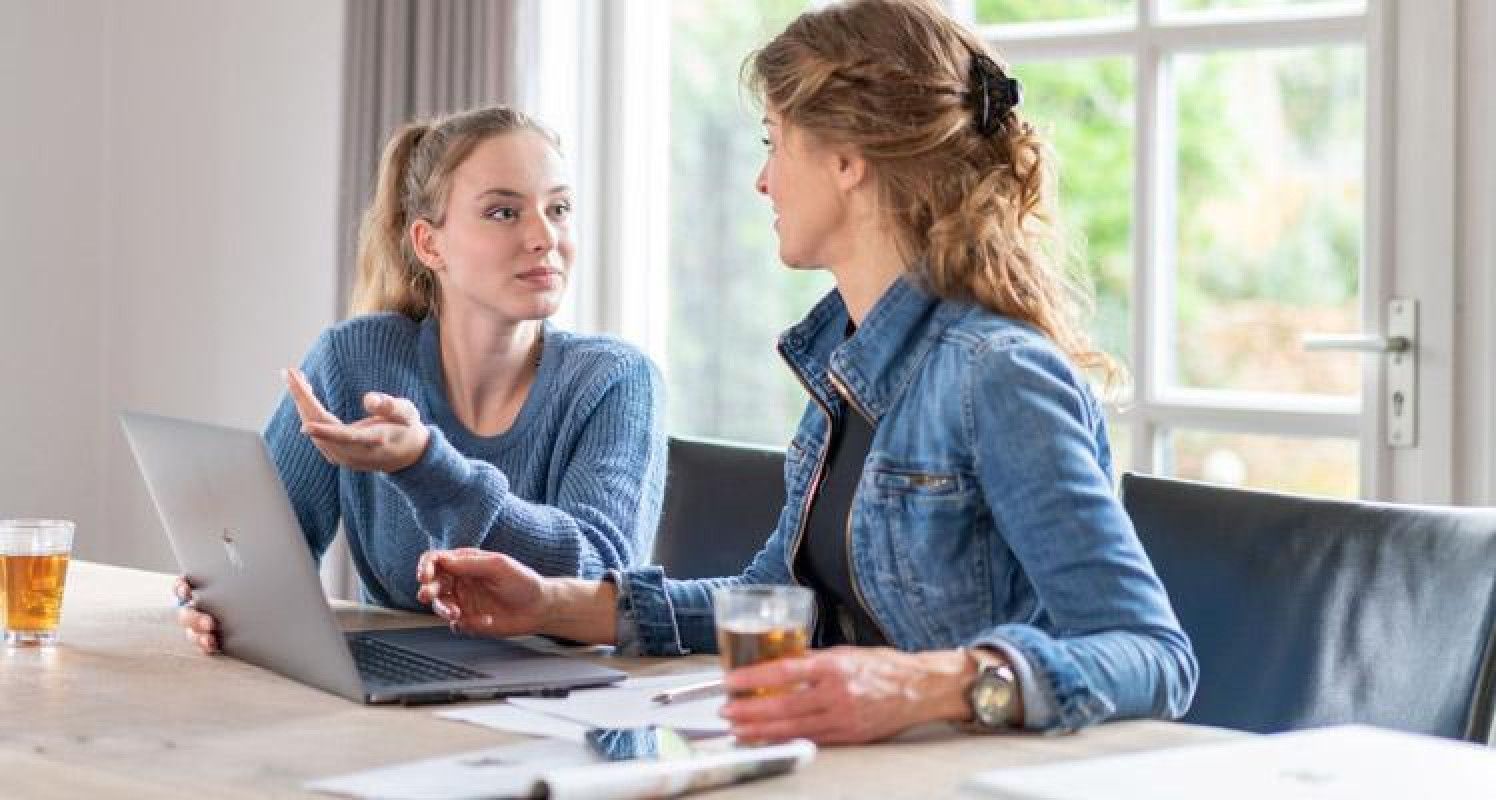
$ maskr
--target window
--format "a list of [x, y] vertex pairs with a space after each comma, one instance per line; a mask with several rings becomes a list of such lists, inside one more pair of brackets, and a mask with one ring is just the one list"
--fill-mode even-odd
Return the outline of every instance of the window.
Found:
[[794, 323], [833, 285], [828, 273], [787, 270], [779, 261], [769, 205], [753, 188], [763, 161], [761, 110], [742, 87], [739, 70], [749, 53], [772, 37], [805, 8], [803, 0], [672, 0], [670, 88], [670, 218], [669, 299], [665, 358], [670, 401], [671, 431], [786, 447], [808, 397], [776, 353], [777, 334]]
[[[1353, 496], [1366, 491], [1362, 386], [1370, 373], [1355, 354], [1304, 354], [1300, 339], [1311, 332], [1356, 332], [1378, 301], [1368, 285], [1367, 209], [1375, 208], [1376, 108], [1368, 77], [1375, 56], [1368, 44], [1383, 2], [1310, 2], [1302, 0], [950, 0], [953, 12], [980, 28], [1025, 84], [1025, 111], [1049, 136], [1061, 164], [1062, 221], [1095, 297], [1095, 341], [1129, 367], [1131, 386], [1109, 406], [1118, 467], [1312, 493]], [[613, 28], [634, 30], [630, 53], [648, 52], [668, 75], [668, 95], [646, 103], [632, 96], [649, 81], [616, 81], [626, 88], [616, 119], [664, 118], [664, 156], [650, 162], [636, 144], [602, 146], [595, 162], [632, 164], [633, 179], [583, 181], [605, 186], [597, 205], [618, 206], [616, 233], [583, 244], [619, 261], [607, 270], [621, 310], [599, 324], [645, 344], [667, 372], [671, 431], [785, 446], [807, 399], [774, 350], [775, 338], [832, 286], [828, 274], [787, 270], [779, 263], [767, 203], [752, 188], [762, 161], [759, 110], [740, 84], [743, 59], [808, 5], [800, 0], [673, 0], [649, 6], [656, 28], [614, 19]], [[629, 323], [631, 286], [661, 287], [647, 323]], [[615, 246], [626, 237], [667, 242], [652, 251]]]
[[1361, 328], [1367, 195], [1367, 11], [1364, 4], [1262, 0], [973, 0], [958, 7], [1011, 63], [1024, 84], [1026, 113], [1048, 135], [1060, 159], [1062, 216], [1097, 304], [1093, 330], [1098, 344], [1129, 366], [1133, 387], [1110, 408], [1119, 467], [1250, 486], [1342, 496], [1359, 495], [1362, 470], [1359, 440], [1363, 368], [1358, 354], [1305, 354], [1301, 338], [1310, 333], [1355, 331]]
[[[944, 0], [958, 16], [980, 25], [1030, 86], [1026, 109], [1050, 126], [1063, 160], [1071, 228], [1079, 232], [1099, 300], [1097, 338], [1131, 367], [1135, 392], [1112, 408], [1113, 449], [1121, 465], [1186, 475], [1175, 434], [1264, 437], [1289, 449], [1318, 442], [1340, 452], [1331, 484], [1374, 499], [1429, 503], [1490, 502], [1492, 441], [1489, 326], [1496, 300], [1483, 221], [1490, 217], [1490, 118], [1489, 41], [1496, 17], [1484, 3], [1315, 2], [1300, 0]], [[520, 4], [538, 13], [539, 56], [525, 104], [561, 127], [577, 170], [579, 267], [562, 324], [621, 335], [645, 347], [670, 374], [673, 432], [738, 436], [783, 446], [785, 434], [755, 433], [744, 426], [789, 431], [801, 406], [767, 340], [745, 363], [767, 377], [731, 372], [732, 391], [742, 396], [795, 396], [773, 412], [719, 413], [717, 421], [688, 419], [703, 408], [672, 361], [671, 347], [694, 333], [670, 319], [676, 294], [687, 290], [714, 302], [683, 260], [671, 257], [670, 225], [682, 211], [699, 222], [716, 216], [706, 208], [714, 197], [682, 199], [671, 189], [672, 50], [686, 45], [672, 17], [684, 0], [633, 3], [548, 0]], [[1336, 120], [1332, 146], [1307, 135], [1276, 151], [1277, 164], [1302, 165], [1299, 154], [1332, 153], [1300, 187], [1338, 181], [1349, 193], [1296, 215], [1312, 222], [1286, 227], [1275, 252], [1310, 254], [1319, 275], [1334, 257], [1338, 276], [1266, 328], [1289, 370], [1253, 384], [1222, 380], [1189, 336], [1221, 335], [1219, 319], [1175, 301], [1178, 281], [1189, 294], [1229, 289], [1235, 313], [1273, 300], [1284, 261], [1252, 261], [1256, 275], [1210, 275], [1207, 256], [1240, 244], [1225, 229], [1205, 224], [1232, 218], [1218, 209], [1198, 218], [1189, 193], [1212, 189], [1213, 199], [1256, 214], [1238, 187], [1209, 182], [1180, 138], [1189, 120], [1177, 105], [1189, 95], [1179, 82], [1237, 86], [1214, 70], [1277, 60], [1299, 70], [1329, 65], [1316, 87], [1279, 80], [1287, 132], [1311, 130], [1294, 122], [1307, 110]], [[1419, 303], [1417, 391], [1416, 443], [1392, 436], [1397, 383], [1383, 379], [1393, 358], [1297, 352], [1299, 333], [1387, 334], [1393, 301]], [[752, 300], [774, 305], [754, 318], [774, 332], [798, 318], [807, 305], [772, 293], [781, 290], [820, 296], [824, 275], [783, 275], [775, 257], [763, 255], [744, 273], [765, 275], [770, 288]], [[735, 65], [802, 5], [701, 0], [714, 14], [756, 14], [728, 62]], [[1037, 93], [1049, 72], [1102, 71], [1104, 93], [1044, 99]], [[1073, 119], [1082, 112], [1127, 134], [1089, 139], [1094, 152], [1077, 154], [1077, 132], [1048, 120]], [[757, 110], [744, 103], [734, 109], [744, 143], [757, 138]], [[1078, 192], [1072, 183], [1107, 182], [1124, 203]], [[719, 194], [763, 214], [748, 188], [722, 186]], [[1239, 473], [1247, 485], [1271, 485], [1274, 463]], [[1254, 149], [1261, 131], [1229, 131]], [[1252, 149], [1256, 161], [1225, 165], [1236, 171], [1271, 162]], [[1316, 94], [1338, 111], [1296, 101]], [[718, 79], [737, 93], [736, 71]], [[1358, 179], [1343, 169], [1359, 160]]]
[[[1299, 338], [1308, 332], [1355, 330], [1359, 324], [1366, 161], [1364, 8], [1357, 4], [1246, 0], [976, 0], [954, 8], [984, 30], [1026, 85], [1026, 112], [1047, 133], [1061, 161], [1062, 218], [1096, 298], [1094, 334], [1099, 344], [1130, 367], [1134, 391], [1112, 407], [1119, 466], [1286, 489], [1355, 495], [1359, 472], [1356, 431], [1362, 368], [1355, 354], [1303, 356]], [[760, 165], [758, 111], [739, 87], [741, 60], [805, 7], [797, 0], [671, 2], [669, 306], [664, 358], [670, 378], [672, 431], [783, 445], [805, 404], [803, 392], [774, 355], [773, 339], [830, 287], [827, 275], [790, 272], [779, 265], [765, 203], [750, 190]], [[1316, 454], [1293, 471], [1277, 470], [1283, 447], [1300, 445]]]

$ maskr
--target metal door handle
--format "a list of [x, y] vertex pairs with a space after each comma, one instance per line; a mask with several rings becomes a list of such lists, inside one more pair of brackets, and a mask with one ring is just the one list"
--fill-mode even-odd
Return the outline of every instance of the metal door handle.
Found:
[[1396, 336], [1386, 337], [1378, 335], [1358, 334], [1305, 334], [1301, 340], [1305, 349], [1311, 351], [1350, 351], [1380, 353], [1401, 353], [1410, 350], [1413, 342], [1407, 336]]
[[1417, 330], [1418, 302], [1411, 299], [1395, 298], [1388, 302], [1386, 321], [1388, 335], [1364, 334], [1309, 334], [1302, 337], [1303, 346], [1309, 351], [1349, 351], [1387, 355], [1383, 391], [1383, 405], [1386, 415], [1386, 442], [1389, 447], [1414, 447], [1418, 440], [1417, 417]]

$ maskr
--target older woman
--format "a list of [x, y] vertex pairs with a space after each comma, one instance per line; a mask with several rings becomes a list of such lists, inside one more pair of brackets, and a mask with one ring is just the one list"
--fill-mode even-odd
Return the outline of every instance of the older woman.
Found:
[[[654, 655], [715, 650], [710, 590], [723, 585], [797, 583], [813, 587], [819, 599], [817, 651], [732, 671], [726, 680], [738, 695], [723, 708], [739, 738], [758, 740], [805, 736], [825, 743], [874, 741], [925, 721], [963, 721], [982, 729], [1072, 729], [1114, 717], [1178, 717], [1188, 707], [1198, 672], [1189, 644], [1113, 490], [1104, 416], [1079, 370], [1107, 366], [1072, 317], [1070, 295], [1043, 237], [1051, 183], [1043, 143], [1017, 110], [1020, 91], [979, 37], [956, 24], [934, 3], [911, 0], [852, 0], [805, 13], [750, 59], [748, 73], [766, 108], [767, 160], [757, 185], [775, 209], [780, 256], [788, 267], [829, 269], [837, 288], [780, 338], [779, 352], [811, 397], [785, 464], [787, 504], [761, 553], [737, 577], [671, 581], [656, 568], [617, 571], [602, 581], [546, 579], [503, 555], [464, 550], [428, 554], [421, 562], [422, 598], [460, 630], [498, 635], [538, 631]], [[758, 697], [743, 689], [795, 688]]]

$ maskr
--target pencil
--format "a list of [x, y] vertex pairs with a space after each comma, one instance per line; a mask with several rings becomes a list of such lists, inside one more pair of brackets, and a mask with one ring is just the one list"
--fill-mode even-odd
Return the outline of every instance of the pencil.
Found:
[[724, 687], [721, 679], [715, 679], [708, 681], [684, 686], [658, 693], [652, 697], [653, 702], [660, 704], [668, 704], [685, 702], [710, 696], [724, 692]]

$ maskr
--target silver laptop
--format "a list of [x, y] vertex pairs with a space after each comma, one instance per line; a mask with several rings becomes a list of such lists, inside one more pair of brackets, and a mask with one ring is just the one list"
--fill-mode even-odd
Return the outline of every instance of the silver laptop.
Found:
[[431, 703], [525, 695], [557, 696], [575, 688], [608, 685], [626, 677], [625, 673], [511, 641], [458, 635], [443, 627], [344, 632], [326, 601], [307, 544], [264, 441], [254, 432], [126, 411], [120, 419], [182, 570], [194, 584], [199, 607], [217, 617], [223, 652], [306, 684], [363, 703]]

